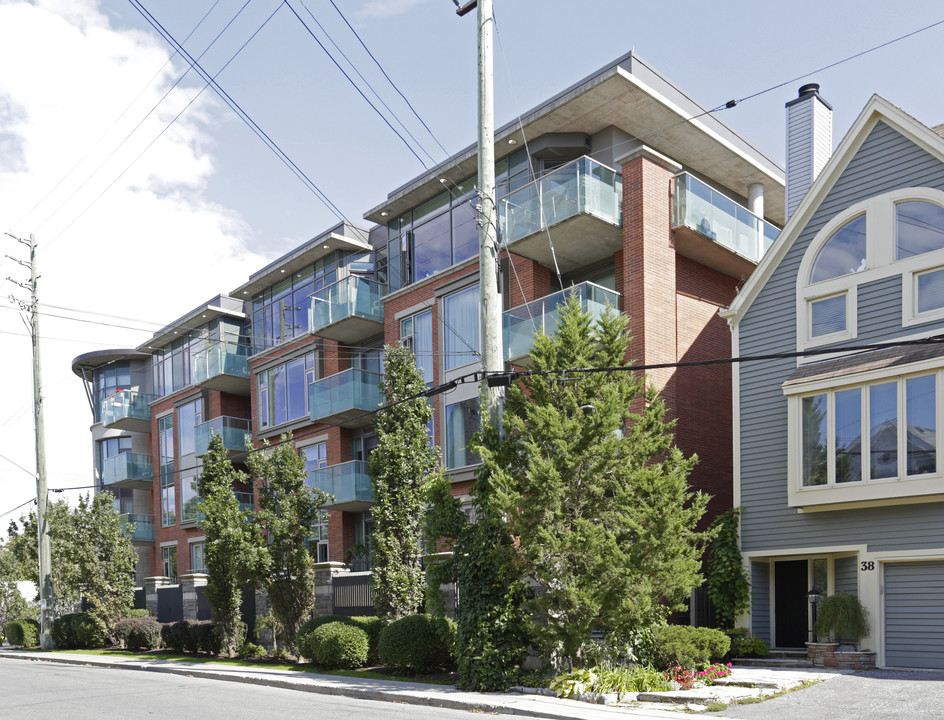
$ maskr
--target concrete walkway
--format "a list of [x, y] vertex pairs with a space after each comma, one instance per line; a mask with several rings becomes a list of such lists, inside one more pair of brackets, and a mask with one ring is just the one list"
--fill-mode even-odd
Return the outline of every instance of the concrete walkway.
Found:
[[0, 660], [60, 663], [167, 673], [349, 697], [492, 713], [564, 720], [604, 720], [630, 716], [636, 718], [679, 718], [678, 710], [701, 711], [711, 702], [731, 702], [737, 699], [769, 695], [804, 683], [837, 677], [839, 673], [795, 669], [733, 668], [733, 674], [713, 687], [669, 693], [641, 693], [638, 698], [625, 698], [619, 704], [606, 706], [536, 694], [511, 693], [479, 693], [460, 691], [451, 686], [401, 681], [389, 681], [326, 675], [280, 669], [170, 660], [129, 658], [71, 653], [24, 651], [4, 648], [0, 652]]

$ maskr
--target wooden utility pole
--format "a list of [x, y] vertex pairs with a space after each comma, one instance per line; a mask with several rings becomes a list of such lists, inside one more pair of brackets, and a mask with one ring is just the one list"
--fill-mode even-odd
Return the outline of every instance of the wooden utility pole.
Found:
[[39, 583], [41, 618], [40, 641], [42, 649], [54, 649], [51, 633], [52, 621], [54, 617], [54, 600], [51, 576], [51, 553], [48, 523], [48, 500], [45, 455], [45, 440], [42, 387], [37, 283], [38, 279], [35, 236], [31, 234], [28, 241], [11, 235], [20, 243], [29, 246], [29, 263], [11, 257], [15, 262], [30, 268], [30, 282], [28, 286], [11, 279], [16, 284], [30, 291], [30, 300], [28, 308], [30, 314], [29, 327], [31, 335], [32, 351], [35, 442], [36, 465], [38, 557], [39, 561]]

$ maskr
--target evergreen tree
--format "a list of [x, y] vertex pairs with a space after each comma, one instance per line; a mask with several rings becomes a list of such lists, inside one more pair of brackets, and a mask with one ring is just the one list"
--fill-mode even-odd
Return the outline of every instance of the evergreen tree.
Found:
[[695, 531], [709, 498], [691, 491], [686, 479], [697, 459], [686, 459], [672, 443], [671, 424], [665, 421], [665, 405], [654, 391], [644, 389], [644, 379], [624, 371], [587, 373], [559, 372], [567, 369], [623, 366], [627, 349], [626, 318], [610, 309], [594, 323], [573, 294], [561, 308], [556, 335], [538, 334], [531, 355], [533, 371], [509, 389], [503, 416], [504, 437], [495, 450], [482, 453], [494, 489], [496, 505], [513, 539], [511, 556], [518, 567], [537, 587], [530, 604], [535, 616], [532, 629], [546, 657], [561, 667], [585, 665], [592, 630], [605, 630], [611, 643], [633, 642], [641, 633], [682, 607], [692, 588], [700, 584], [700, 558], [707, 536]]
[[17, 581], [23, 580], [20, 564], [14, 554], [11, 541], [0, 546], [0, 635], [4, 634], [3, 629], [10, 621], [28, 617], [38, 617], [38, 614], [31, 614], [29, 604], [20, 592], [17, 586]]
[[421, 519], [424, 509], [424, 488], [438, 469], [438, 453], [431, 445], [427, 429], [433, 410], [425, 397], [413, 397], [427, 389], [412, 353], [401, 347], [387, 346], [385, 350], [384, 407], [377, 415], [375, 426], [378, 442], [369, 459], [369, 472], [373, 486], [374, 502], [371, 511], [375, 523], [371, 543], [373, 595], [378, 615], [391, 621], [417, 612], [423, 598], [424, 582], [420, 551]]
[[249, 512], [241, 509], [233, 487], [235, 483], [245, 483], [248, 479], [244, 473], [233, 468], [220, 436], [214, 432], [203, 460], [203, 469], [198, 481], [198, 491], [202, 499], [199, 507], [205, 516], [201, 526], [205, 535], [205, 562], [208, 575], [207, 596], [224, 655], [235, 657], [243, 634], [240, 617], [242, 588], [266, 572], [269, 560], [258, 526], [251, 521]]
[[260, 510], [255, 516], [267, 539], [266, 549], [269, 559], [266, 572], [260, 576], [260, 583], [266, 591], [277, 638], [291, 654], [298, 655], [296, 639], [299, 628], [307, 619], [315, 602], [313, 561], [306, 544], [312, 534], [313, 526], [323, 520], [322, 507], [333, 499], [329, 494], [307, 487], [304, 460], [293, 450], [290, 434], [281, 436], [281, 443], [270, 452], [254, 452], [246, 462], [254, 485], [258, 489]]

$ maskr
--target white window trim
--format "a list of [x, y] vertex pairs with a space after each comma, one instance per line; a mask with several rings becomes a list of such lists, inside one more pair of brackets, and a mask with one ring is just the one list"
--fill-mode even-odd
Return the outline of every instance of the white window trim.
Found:
[[[902, 273], [902, 325], [908, 327], [938, 320], [944, 319], [944, 306], [939, 308], [923, 312], [917, 310], [918, 295], [917, 290], [917, 280], [918, 276], [932, 272], [944, 270], [944, 265], [933, 267], [923, 267]], [[918, 257], [925, 258], [929, 255], [939, 255], [941, 250]]]
[[[934, 370], [937, 398], [941, 398], [944, 391], [944, 371], [940, 357], [895, 367], [892, 375], [887, 368], [850, 374], [837, 384], [835, 377], [791, 386], [783, 389], [788, 403], [788, 451], [787, 476], [788, 506], [803, 511], [826, 510], [944, 500], [944, 456], [941, 452], [944, 439], [944, 403], [935, 402], [936, 424], [937, 469], [936, 473], [908, 477], [900, 474], [894, 478], [865, 480], [841, 485], [802, 486], [802, 397], [860, 387], [865, 391], [869, 385], [894, 381], [901, 383], [906, 379], [930, 374]], [[834, 472], [835, 432], [834, 423], [827, 424], [828, 476], [831, 480]], [[906, 417], [905, 393], [898, 391], [898, 414], [899, 426]], [[832, 411], [834, 396], [828, 399], [828, 418], [836, 417]], [[906, 460], [899, 454], [900, 466]]]
[[[944, 318], [944, 310], [924, 313], [919, 316], [914, 312], [914, 275], [938, 267], [944, 267], [944, 249], [934, 251], [896, 261], [896, 204], [908, 201], [925, 201], [944, 207], [944, 191], [926, 187], [910, 187], [876, 196], [851, 206], [824, 225], [807, 247], [800, 264], [796, 279], [796, 302], [797, 352], [837, 342], [854, 339], [858, 336], [857, 323], [858, 308], [856, 291], [858, 286], [900, 274], [902, 283], [902, 326], [906, 327]], [[866, 213], [866, 269], [816, 283], [808, 283], [812, 267], [820, 251], [836, 231], [862, 213]], [[844, 292], [850, 293], [847, 299], [847, 331], [814, 338], [811, 335], [809, 302]], [[799, 360], [800, 363], [821, 360], [822, 356]]]

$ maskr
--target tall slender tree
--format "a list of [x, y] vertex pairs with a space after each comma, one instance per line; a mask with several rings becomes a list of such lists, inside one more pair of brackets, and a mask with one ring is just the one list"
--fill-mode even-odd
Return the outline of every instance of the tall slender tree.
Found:
[[267, 571], [269, 560], [258, 525], [251, 521], [249, 512], [241, 509], [234, 493], [234, 484], [248, 482], [246, 474], [233, 468], [220, 436], [214, 432], [203, 460], [203, 469], [198, 481], [198, 491], [202, 499], [198, 508], [205, 514], [201, 526], [205, 535], [205, 562], [208, 575], [207, 596], [221, 642], [222, 652], [230, 657], [235, 656], [242, 638], [240, 614], [243, 588]]
[[369, 469], [374, 495], [374, 504], [371, 510], [375, 527], [371, 540], [374, 600], [379, 615], [391, 621], [416, 612], [422, 602], [425, 585], [421, 561], [421, 519], [424, 509], [424, 489], [432, 477], [439, 472], [438, 455], [429, 438], [428, 425], [432, 417], [432, 409], [426, 397], [419, 396], [426, 387], [413, 355], [403, 347], [386, 346], [385, 351], [384, 408], [378, 412], [375, 428], [378, 442], [369, 459]]
[[260, 509], [255, 516], [267, 540], [266, 549], [269, 561], [259, 580], [266, 592], [278, 639], [289, 653], [298, 655], [296, 637], [299, 629], [309, 616], [315, 600], [313, 561], [307, 545], [315, 524], [323, 521], [322, 507], [334, 498], [321, 490], [307, 486], [304, 460], [294, 451], [290, 435], [282, 435], [280, 444], [270, 451], [251, 453], [247, 464], [254, 486], [258, 489]]

